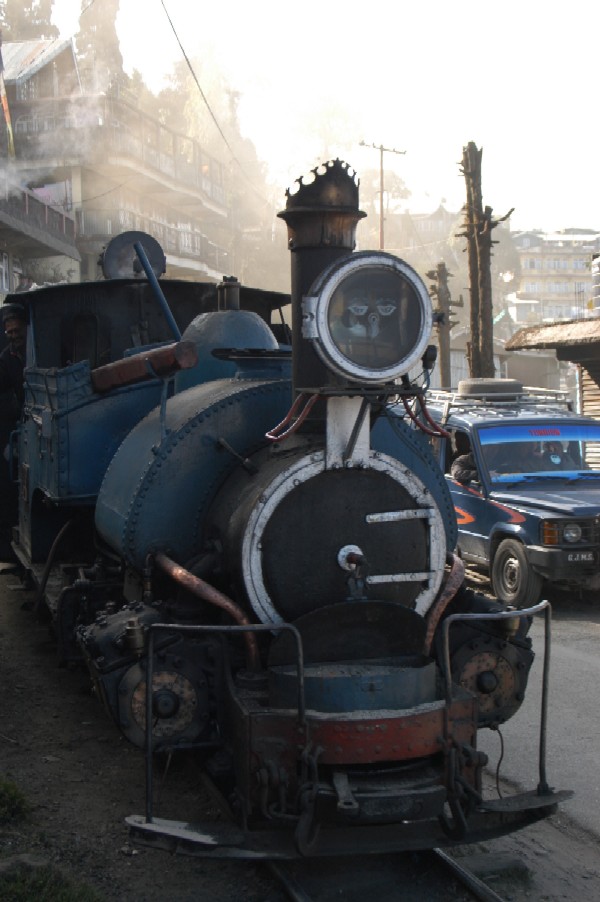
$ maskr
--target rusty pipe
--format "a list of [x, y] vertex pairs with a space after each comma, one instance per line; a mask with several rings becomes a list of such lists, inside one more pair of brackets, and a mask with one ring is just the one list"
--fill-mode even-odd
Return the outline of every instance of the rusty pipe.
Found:
[[[159, 552], [154, 557], [155, 563], [174, 580], [188, 591], [205, 601], [227, 612], [238, 625], [243, 626], [251, 625], [251, 622], [243, 610], [230, 598], [208, 583], [196, 576], [163, 553]], [[260, 663], [258, 645], [254, 634], [247, 632], [244, 636], [247, 654], [247, 666], [249, 670], [255, 672], [260, 670]]]
[[438, 598], [429, 611], [427, 615], [427, 624], [425, 641], [424, 646], [424, 654], [428, 656], [430, 652], [434, 634], [441, 618], [446, 608], [464, 581], [464, 562], [456, 555], [451, 553], [446, 556], [451, 569], [442, 591]]

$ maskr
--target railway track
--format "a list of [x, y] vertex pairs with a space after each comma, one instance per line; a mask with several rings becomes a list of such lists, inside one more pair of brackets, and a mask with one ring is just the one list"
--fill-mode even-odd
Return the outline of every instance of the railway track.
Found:
[[503, 902], [503, 897], [454, 857], [440, 849], [422, 852], [375, 856], [355, 856], [348, 858], [269, 862], [267, 866], [286, 898], [294, 902], [358, 902], [370, 897], [386, 902], [400, 899], [404, 902], [437, 902], [443, 900], [490, 902]]
[[467, 868], [454, 858], [447, 853], [440, 849], [434, 849], [432, 853], [441, 861], [470, 893], [473, 897], [481, 902], [502, 902], [502, 897], [500, 896], [474, 873]]

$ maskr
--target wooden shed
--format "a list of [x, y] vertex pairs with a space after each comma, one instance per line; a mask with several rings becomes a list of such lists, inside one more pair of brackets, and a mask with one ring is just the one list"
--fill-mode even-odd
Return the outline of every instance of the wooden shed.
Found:
[[580, 409], [584, 414], [600, 419], [600, 316], [586, 319], [568, 321], [555, 324], [544, 324], [525, 327], [516, 332], [506, 344], [506, 351], [545, 349], [554, 349], [558, 360], [571, 362], [577, 364], [580, 374], [579, 386], [580, 398]]

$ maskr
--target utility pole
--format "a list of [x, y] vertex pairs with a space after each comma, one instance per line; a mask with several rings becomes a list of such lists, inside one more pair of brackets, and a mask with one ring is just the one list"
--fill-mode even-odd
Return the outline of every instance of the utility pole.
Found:
[[453, 308], [463, 307], [463, 299], [461, 295], [458, 301], [452, 301], [447, 279], [453, 275], [447, 269], [445, 262], [440, 261], [435, 270], [430, 270], [425, 275], [434, 282], [430, 287], [430, 293], [437, 298], [437, 306], [434, 312], [434, 320], [438, 328], [438, 339], [441, 388], [451, 388], [450, 329], [457, 323], [451, 319]]
[[391, 148], [387, 148], [382, 145], [370, 144], [369, 146], [365, 141], [361, 141], [359, 146], [367, 147], [371, 147], [379, 151], [380, 155], [380, 188], [379, 193], [380, 197], [379, 212], [379, 249], [383, 251], [384, 247], [384, 176], [383, 155], [385, 152], [394, 153], [398, 155], [404, 155], [407, 151], [401, 151]]

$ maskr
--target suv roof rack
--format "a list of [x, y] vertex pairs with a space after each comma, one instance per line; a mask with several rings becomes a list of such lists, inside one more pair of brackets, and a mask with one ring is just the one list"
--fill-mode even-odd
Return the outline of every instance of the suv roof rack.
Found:
[[473, 378], [460, 381], [456, 389], [438, 390], [428, 390], [427, 401], [443, 405], [449, 409], [453, 408], [492, 407], [518, 408], [522, 407], [558, 405], [568, 410], [572, 410], [572, 404], [568, 391], [525, 386], [516, 379], [479, 379]]

